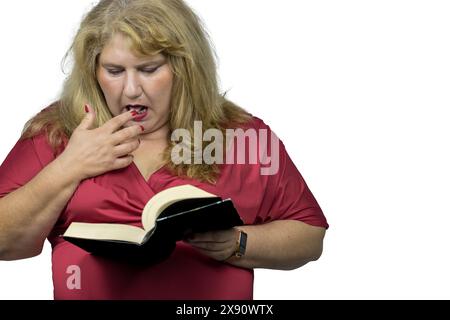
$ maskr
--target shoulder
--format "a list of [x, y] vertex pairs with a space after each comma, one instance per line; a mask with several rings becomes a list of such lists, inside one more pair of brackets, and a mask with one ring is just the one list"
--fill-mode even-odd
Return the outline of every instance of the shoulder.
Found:
[[40, 110], [40, 112], [27, 123], [26, 128], [18, 142], [18, 144], [28, 148], [33, 148], [38, 157], [45, 164], [57, 157], [64, 149], [67, 144], [68, 140], [66, 136], [59, 128], [59, 126], [55, 124], [56, 119], [54, 115], [57, 111], [58, 103], [54, 103]]
[[34, 136], [28, 139], [29, 140], [30, 140], [37, 152], [38, 151], [47, 151], [51, 150], [51, 146], [49, 140], [48, 134], [44, 131], [41, 131]]
[[256, 116], [251, 115], [251, 119], [246, 122], [240, 124], [234, 128], [227, 131], [227, 139], [232, 139], [236, 140], [237, 144], [240, 145], [245, 146], [246, 149], [254, 147], [260, 149], [260, 152], [265, 151], [270, 151], [272, 146], [276, 145], [278, 150], [278, 144], [282, 142], [275, 132], [271, 128], [264, 120]]
[[280, 152], [284, 152], [284, 147], [281, 141], [266, 122], [257, 116], [251, 115], [251, 119], [248, 121], [227, 132], [227, 144], [226, 154], [227, 164], [246, 164], [246, 166], [241, 166], [252, 170], [259, 170], [259, 168], [269, 166], [272, 161], [279, 164]]
[[265, 121], [258, 117], [252, 114], [250, 120], [246, 122], [239, 125], [238, 128], [245, 130], [252, 129], [256, 130], [265, 129], [269, 131], [271, 131], [271, 129], [270, 127]]
[[50, 145], [48, 137], [46, 132], [42, 131], [31, 137], [20, 139], [17, 143], [14, 149], [18, 150], [22, 154], [27, 154], [30, 156], [34, 156], [38, 158], [43, 167], [49, 163], [56, 158], [57, 154]]
[[[262, 118], [252, 115], [251, 114], [251, 119], [247, 122], [239, 126], [239, 129], [241, 129], [245, 132], [246, 136], [254, 136], [257, 141], [263, 140], [269, 143], [272, 140], [276, 140], [277, 143], [280, 142], [282, 143], [280, 139], [268, 123], [265, 122]], [[239, 135], [235, 131], [235, 135]]]

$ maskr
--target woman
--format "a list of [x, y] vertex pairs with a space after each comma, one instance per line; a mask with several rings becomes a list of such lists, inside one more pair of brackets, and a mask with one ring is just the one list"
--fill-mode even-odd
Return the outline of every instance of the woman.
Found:
[[[37, 256], [41, 251], [46, 238], [52, 245], [54, 299], [253, 299], [253, 268], [294, 269], [320, 257], [327, 222], [318, 204], [282, 144], [266, 148], [268, 152], [278, 150], [277, 171], [271, 174], [262, 174], [263, 162], [242, 164], [173, 161], [177, 141], [173, 141], [173, 133], [180, 128], [194, 133], [195, 121], [201, 121], [203, 130], [218, 129], [225, 133], [227, 129], [242, 129], [263, 132], [272, 137], [270, 129], [263, 121], [251, 115], [219, 94], [216, 70], [212, 51], [199, 19], [182, 0], [102, 0], [85, 17], [71, 47], [75, 65], [65, 83], [61, 98], [28, 122], [21, 137], [0, 168], [0, 260], [14, 260]], [[143, 266], [93, 256], [60, 238], [72, 221], [127, 224], [140, 226], [140, 215], [144, 206], [153, 195], [167, 188], [185, 184], [191, 184], [224, 198], [231, 198], [246, 226], [228, 230], [196, 234], [183, 242], [179, 242], [173, 254], [166, 260], [158, 264]], [[262, 137], [258, 136], [258, 146], [265, 148]], [[189, 150], [195, 147], [194, 141], [187, 141]]]

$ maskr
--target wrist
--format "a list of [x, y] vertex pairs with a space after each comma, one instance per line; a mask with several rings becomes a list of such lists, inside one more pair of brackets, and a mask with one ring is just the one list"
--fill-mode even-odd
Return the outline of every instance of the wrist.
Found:
[[61, 177], [65, 177], [67, 179], [67, 183], [71, 184], [74, 183], [79, 184], [84, 179], [73, 164], [70, 163], [62, 153], [60, 156], [56, 158], [53, 162], [55, 169], [59, 173]]
[[247, 233], [242, 230], [236, 228], [236, 237], [234, 250], [230, 257], [225, 260], [228, 262], [234, 261], [240, 259], [245, 255], [247, 246], [247, 240], [248, 236]]

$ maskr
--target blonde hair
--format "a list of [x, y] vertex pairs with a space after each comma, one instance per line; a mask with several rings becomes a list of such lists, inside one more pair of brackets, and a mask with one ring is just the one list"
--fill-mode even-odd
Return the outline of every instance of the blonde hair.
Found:
[[[130, 42], [133, 53], [137, 56], [152, 56], [160, 53], [166, 56], [174, 75], [169, 122], [171, 131], [178, 128], [187, 129], [194, 138], [194, 121], [202, 121], [204, 130], [215, 127], [225, 133], [225, 128], [231, 128], [251, 120], [251, 115], [241, 108], [225, 98], [225, 94], [220, 94], [213, 48], [207, 33], [199, 17], [181, 0], [101, 0], [84, 18], [70, 48], [63, 59], [63, 62], [71, 52], [73, 56], [73, 69], [65, 81], [60, 99], [35, 116], [26, 123], [21, 139], [31, 138], [44, 130], [53, 149], [60, 148], [65, 137], [70, 137], [85, 116], [84, 105], [88, 102], [97, 115], [97, 127], [113, 118], [96, 78], [98, 58], [106, 44], [117, 34], [125, 35]], [[169, 145], [164, 154], [165, 165], [173, 174], [212, 183], [216, 181], [220, 171], [217, 165], [197, 164], [185, 164], [175, 165], [171, 160], [171, 152], [176, 143], [168, 140]]]

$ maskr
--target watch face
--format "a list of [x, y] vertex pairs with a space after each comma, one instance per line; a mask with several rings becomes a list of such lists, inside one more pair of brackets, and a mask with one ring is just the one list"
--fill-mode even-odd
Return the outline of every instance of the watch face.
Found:
[[244, 255], [246, 250], [247, 240], [247, 235], [245, 232], [241, 231], [240, 230], [239, 248], [238, 253], [237, 251], [236, 256], [240, 257]]

